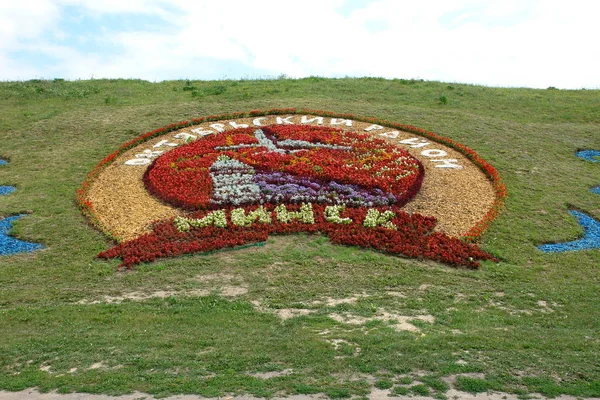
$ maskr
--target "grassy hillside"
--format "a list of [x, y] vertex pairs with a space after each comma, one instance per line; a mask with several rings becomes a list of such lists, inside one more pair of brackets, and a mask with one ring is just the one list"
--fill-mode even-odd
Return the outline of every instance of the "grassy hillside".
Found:
[[[16, 223], [13, 232], [17, 237], [44, 244], [44, 251], [0, 259], [0, 389], [17, 390], [31, 387], [116, 394], [137, 390], [154, 394], [191, 393], [213, 396], [244, 391], [260, 396], [301, 393], [325, 393], [334, 398], [365, 395], [375, 386], [397, 393], [431, 394], [441, 398], [449, 387], [443, 377], [456, 376], [455, 387], [468, 391], [500, 390], [517, 393], [567, 394], [600, 397], [600, 249], [558, 254], [544, 254], [535, 247], [546, 242], [574, 240], [583, 232], [567, 209], [578, 208], [600, 221], [600, 197], [589, 189], [600, 184], [600, 165], [574, 157], [577, 149], [600, 149], [600, 91], [509, 89], [408, 80], [360, 79], [326, 79], [313, 77], [299, 80], [195, 81], [150, 82], [123, 80], [0, 82], [0, 157], [11, 161], [0, 169], [0, 185], [15, 185], [18, 191], [0, 198], [0, 217], [27, 212], [32, 214]], [[88, 172], [105, 156], [139, 134], [180, 120], [235, 111], [289, 107], [315, 109], [373, 117], [424, 128], [472, 147], [499, 171], [510, 193], [503, 211], [480, 240], [481, 247], [503, 261], [499, 263], [485, 262], [479, 271], [457, 270], [438, 264], [389, 256], [369, 251], [331, 245], [325, 237], [300, 235], [270, 239], [266, 246], [165, 260], [142, 266], [131, 272], [116, 272], [117, 261], [97, 261], [94, 256], [111, 245], [102, 234], [90, 227], [74, 204], [74, 194]], [[369, 319], [382, 311], [401, 316], [433, 316], [433, 322], [413, 321], [420, 332], [395, 331], [389, 322], [373, 319], [357, 326], [334, 321], [332, 315], [345, 312]], [[297, 316], [282, 320], [277, 313]]]

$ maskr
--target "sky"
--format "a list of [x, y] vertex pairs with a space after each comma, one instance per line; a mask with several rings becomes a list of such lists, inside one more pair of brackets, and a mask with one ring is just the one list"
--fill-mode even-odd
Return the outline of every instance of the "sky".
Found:
[[299, 1], [271, 0], [0, 0], [0, 80], [132, 78], [154, 81], [177, 79], [202, 80], [322, 77], [377, 77], [479, 84], [487, 86], [576, 89], [600, 89], [600, 1], [592, 0], [306, 0]]

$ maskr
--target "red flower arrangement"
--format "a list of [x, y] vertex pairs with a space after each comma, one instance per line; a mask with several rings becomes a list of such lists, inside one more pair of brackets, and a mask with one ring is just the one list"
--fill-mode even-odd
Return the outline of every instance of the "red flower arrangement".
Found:
[[[416, 258], [424, 258], [467, 268], [478, 268], [480, 260], [498, 260], [476, 246], [433, 230], [437, 219], [416, 214], [409, 215], [396, 206], [370, 208], [345, 208], [333, 212], [342, 220], [332, 218], [327, 206], [319, 204], [288, 205], [285, 209], [268, 203], [262, 206], [231, 207], [216, 211], [199, 210], [187, 218], [178, 217], [156, 223], [151, 233], [120, 244], [99, 254], [100, 258], [121, 258], [123, 267], [129, 268], [142, 262], [150, 262], [156, 259], [200, 252], [206, 252], [267, 241], [269, 234], [287, 234], [299, 232], [326, 234], [333, 243], [373, 249], [387, 253]], [[243, 223], [235, 221], [233, 215], [237, 213], [247, 216], [258, 209], [267, 218], [261, 222], [258, 214], [249, 218], [253, 220], [248, 227], [248, 219]], [[368, 214], [376, 214], [375, 220]], [[368, 226], [370, 221], [376, 226]], [[281, 217], [285, 212], [287, 218]], [[218, 219], [224, 216], [223, 222]]]
[[[375, 139], [367, 134], [348, 132], [333, 128], [301, 125], [277, 125], [261, 128], [242, 128], [208, 136], [168, 152], [156, 159], [144, 174], [144, 182], [148, 191], [166, 202], [185, 209], [218, 208], [223, 202], [215, 202], [213, 197], [217, 161], [229, 159], [238, 161], [218, 163], [220, 168], [239, 178], [241, 169], [250, 175], [246, 181], [246, 190], [252, 184], [260, 194], [248, 194], [236, 204], [249, 204], [257, 200], [263, 202], [306, 201], [329, 202], [334, 201], [346, 203], [354, 200], [355, 205], [389, 204], [404, 205], [417, 194], [422, 183], [424, 170], [420, 162], [407, 152], [380, 139]], [[288, 186], [288, 194], [281, 193], [274, 181]], [[332, 181], [336, 183], [327, 189], [323, 184]], [[345, 202], [339, 192], [345, 190]], [[305, 196], [299, 196], [297, 192], [302, 192]]]

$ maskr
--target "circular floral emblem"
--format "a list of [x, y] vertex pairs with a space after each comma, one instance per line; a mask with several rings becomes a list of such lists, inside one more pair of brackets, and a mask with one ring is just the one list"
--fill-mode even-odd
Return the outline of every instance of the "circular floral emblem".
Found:
[[302, 232], [326, 234], [333, 243], [358, 246], [409, 257], [426, 258], [457, 266], [476, 268], [481, 260], [495, 258], [464, 239], [476, 239], [495, 216], [506, 193], [497, 172], [473, 151], [455, 142], [418, 128], [368, 119], [299, 110], [271, 110], [205, 118], [182, 122], [147, 133], [127, 143], [103, 160], [90, 174], [78, 192], [79, 204], [92, 223], [119, 243], [98, 255], [104, 258], [121, 258], [126, 267], [160, 258], [264, 242], [269, 235]]
[[144, 178], [145, 184], [150, 193], [175, 206], [193, 210], [235, 205], [297, 203], [342, 204], [356, 206], [404, 205], [417, 193], [422, 183], [424, 170], [422, 164], [407, 152], [381, 139], [376, 139], [367, 134], [352, 133], [329, 127], [294, 125], [277, 125], [259, 128], [241, 128], [205, 137], [190, 144], [184, 145], [157, 158], [147, 171]]

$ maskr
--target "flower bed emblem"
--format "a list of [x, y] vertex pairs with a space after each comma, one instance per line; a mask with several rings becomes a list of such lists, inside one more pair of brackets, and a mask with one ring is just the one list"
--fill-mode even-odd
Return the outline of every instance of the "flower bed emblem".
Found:
[[473, 151], [450, 140], [417, 128], [375, 120], [317, 112], [299, 111], [286, 109], [208, 117], [171, 125], [143, 135], [124, 145], [101, 162], [78, 191], [78, 200], [83, 211], [94, 224], [120, 243], [98, 255], [104, 258], [120, 258], [124, 267], [161, 258], [264, 242], [269, 235], [302, 232], [326, 234], [334, 243], [364, 247], [402, 256], [432, 259], [452, 265], [476, 268], [480, 261], [495, 258], [464, 239], [475, 239], [496, 215], [506, 193], [497, 172]]
[[293, 125], [265, 127], [261, 129], [243, 128], [208, 136], [159, 156], [147, 170], [144, 179], [147, 190], [161, 199], [176, 206], [192, 210], [231, 205], [272, 204], [308, 202], [362, 206], [405, 204], [418, 192], [423, 178], [423, 167], [420, 162], [405, 151], [392, 146], [381, 139], [374, 139], [366, 134], [346, 134], [334, 128]]

